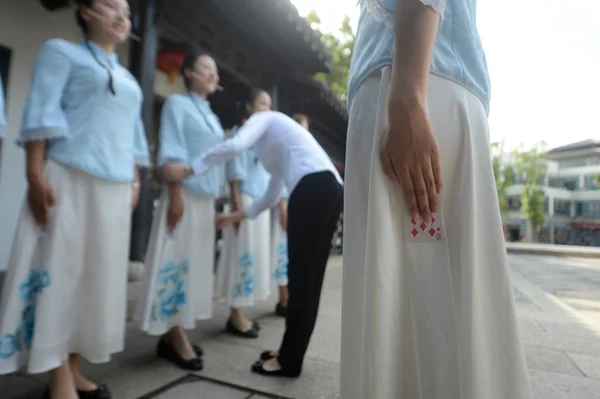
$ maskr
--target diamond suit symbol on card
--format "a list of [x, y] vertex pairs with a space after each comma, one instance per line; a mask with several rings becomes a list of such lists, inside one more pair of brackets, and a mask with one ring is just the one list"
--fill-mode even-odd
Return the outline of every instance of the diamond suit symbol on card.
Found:
[[440, 214], [434, 214], [432, 218], [431, 222], [426, 222], [420, 218], [404, 218], [405, 234], [404, 241], [415, 243], [438, 243], [445, 242], [445, 239], [442, 225], [440, 225], [443, 219]]

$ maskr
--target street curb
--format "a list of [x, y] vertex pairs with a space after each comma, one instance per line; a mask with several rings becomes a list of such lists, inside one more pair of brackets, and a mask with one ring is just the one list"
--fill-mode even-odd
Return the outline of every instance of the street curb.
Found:
[[580, 246], [556, 245], [538, 244], [506, 243], [507, 253], [535, 255], [543, 255], [561, 257], [567, 257], [590, 258], [600, 259], [600, 249], [596, 248]]

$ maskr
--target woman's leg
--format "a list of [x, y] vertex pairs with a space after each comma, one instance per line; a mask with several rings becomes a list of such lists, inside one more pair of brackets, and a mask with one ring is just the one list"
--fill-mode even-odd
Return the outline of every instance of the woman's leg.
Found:
[[70, 359], [65, 359], [61, 365], [49, 373], [50, 379], [48, 388], [51, 399], [78, 399], [78, 394], [77, 394], [73, 376], [70, 367]]
[[288, 304], [289, 294], [287, 285], [285, 286], [279, 286], [279, 304], [284, 308], [286, 308]]
[[169, 332], [162, 336], [162, 340], [167, 344], [171, 346], [179, 355], [183, 359], [187, 361], [195, 359], [198, 357], [198, 353], [193, 347], [183, 329], [181, 326], [175, 326], [169, 330]]
[[255, 323], [254, 323], [247, 318], [244, 313], [243, 308], [232, 307], [230, 310], [230, 320], [234, 327], [239, 331], [243, 333], [249, 332], [255, 327]]

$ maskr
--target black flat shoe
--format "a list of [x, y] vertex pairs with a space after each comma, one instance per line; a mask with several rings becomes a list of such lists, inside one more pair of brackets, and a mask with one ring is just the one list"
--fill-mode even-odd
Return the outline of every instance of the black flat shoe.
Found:
[[196, 345], [192, 345], [192, 347], [194, 351], [197, 355], [198, 357], [202, 357], [204, 354], [203, 350], [200, 346]]
[[257, 374], [268, 376], [279, 377], [296, 378], [300, 376], [300, 373], [292, 373], [283, 369], [268, 371], [264, 369], [264, 361], [260, 361], [253, 364], [251, 368], [251, 371]]
[[242, 331], [237, 328], [229, 318], [226, 324], [226, 331], [227, 331], [232, 334], [243, 338], [253, 339], [258, 338], [259, 334], [257, 329], [253, 326], [252, 328], [247, 331]]
[[263, 361], [267, 361], [277, 356], [272, 354], [275, 352], [271, 351], [265, 351], [260, 354], [260, 360]]
[[279, 303], [277, 303], [275, 310], [275, 314], [282, 317], [286, 318], [288, 313], [288, 309], [289, 308], [285, 307]]
[[97, 389], [90, 391], [80, 391], [78, 390], [77, 392], [79, 399], [111, 399], [112, 396], [110, 392], [106, 386], [102, 385], [100, 385]]
[[163, 358], [169, 361], [183, 369], [188, 370], [195, 371], [199, 371], [203, 369], [203, 359], [199, 356], [193, 359], [187, 360], [183, 359], [171, 345], [167, 344], [161, 339], [158, 343], [156, 351], [159, 358]]

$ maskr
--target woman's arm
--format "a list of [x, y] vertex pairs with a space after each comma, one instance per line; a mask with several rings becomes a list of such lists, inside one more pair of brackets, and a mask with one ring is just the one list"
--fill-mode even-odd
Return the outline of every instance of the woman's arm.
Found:
[[425, 99], [432, 56], [440, 18], [433, 8], [425, 5], [420, 0], [396, 0], [396, 7], [394, 21], [394, 50], [392, 70], [390, 97], [389, 104], [391, 108], [397, 102], [409, 104], [425, 104]]
[[418, 215], [427, 222], [431, 221], [433, 213], [439, 210], [439, 200], [438, 196], [442, 189], [439, 148], [427, 113], [426, 100], [429, 72], [440, 17], [431, 6], [424, 5], [420, 0], [396, 0], [394, 27], [394, 52], [390, 82], [390, 94], [388, 100], [388, 129], [381, 155], [381, 159], [384, 173], [394, 182], [400, 185], [409, 214], [414, 218]]
[[254, 115], [239, 129], [237, 135], [219, 144], [214, 146], [194, 160], [191, 165], [175, 164], [166, 164], [163, 170], [163, 179], [167, 181], [175, 181], [182, 180], [194, 174], [202, 174], [214, 167], [219, 166], [234, 158], [238, 154], [251, 148], [262, 136], [268, 128], [270, 120], [270, 113], [266, 112]]

